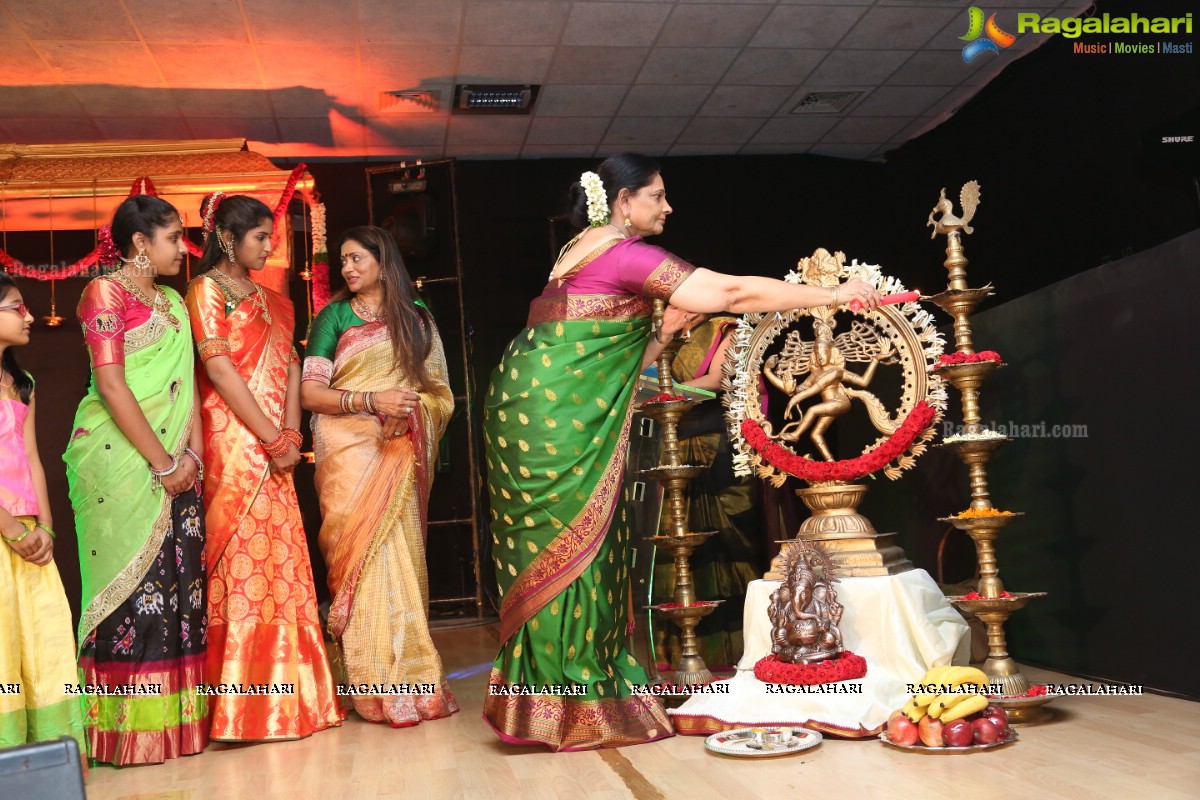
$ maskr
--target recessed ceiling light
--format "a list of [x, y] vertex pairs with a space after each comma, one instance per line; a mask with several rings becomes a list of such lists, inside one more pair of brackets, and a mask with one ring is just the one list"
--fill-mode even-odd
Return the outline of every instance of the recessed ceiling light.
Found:
[[852, 104], [862, 93], [861, 90], [847, 92], [816, 92], [807, 94], [788, 114], [795, 114], [840, 113]]
[[379, 107], [379, 112], [390, 113], [427, 113], [437, 111], [440, 103], [440, 92], [436, 90], [401, 90], [381, 93]]
[[528, 114], [537, 96], [540, 86], [536, 85], [473, 85], [457, 85], [455, 89], [455, 101], [452, 109], [453, 113]]

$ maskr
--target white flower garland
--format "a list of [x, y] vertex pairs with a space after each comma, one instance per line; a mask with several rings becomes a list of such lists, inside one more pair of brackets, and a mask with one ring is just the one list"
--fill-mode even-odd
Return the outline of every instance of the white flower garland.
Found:
[[594, 172], [588, 171], [583, 173], [580, 178], [580, 183], [584, 189], [587, 201], [587, 217], [591, 227], [600, 227], [606, 225], [610, 219], [610, 211], [606, 194], [603, 184], [599, 176]]

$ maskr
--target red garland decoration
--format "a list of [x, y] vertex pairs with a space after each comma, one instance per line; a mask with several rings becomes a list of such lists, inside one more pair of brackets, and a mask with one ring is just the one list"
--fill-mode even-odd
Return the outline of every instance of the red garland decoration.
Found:
[[[75, 277], [98, 264], [103, 265], [118, 264], [120, 255], [112, 241], [110, 226], [104, 225], [98, 231], [99, 243], [91, 252], [79, 260], [65, 267], [42, 270], [32, 268], [0, 249], [0, 263], [10, 275], [44, 281]], [[272, 247], [276, 247], [282, 231], [280, 222], [295, 192], [297, 183], [306, 170], [306, 164], [301, 163], [292, 171], [273, 213], [274, 231], [272, 237]], [[130, 189], [129, 196], [141, 194], [158, 197], [158, 191], [151, 178], [143, 176], [134, 180]], [[185, 246], [191, 255], [198, 258], [203, 255], [203, 249], [185, 237]], [[328, 302], [329, 288], [327, 263], [324, 272], [324, 299], [318, 309]], [[314, 305], [318, 288], [314, 285]]]
[[939, 356], [936, 367], [941, 367], [969, 363], [994, 362], [1001, 363], [1001, 356], [995, 351], [988, 350], [975, 353], [956, 352]]
[[312, 286], [313, 313], [316, 314], [330, 302], [331, 296], [328, 253], [314, 254]]
[[293, 170], [289, 176], [284, 189], [273, 213], [273, 230], [271, 241], [273, 249], [277, 247], [282, 231], [281, 220], [295, 192], [297, 182], [307, 169], [306, 164], [300, 163]]
[[829, 462], [812, 460], [791, 452], [768, 437], [756, 420], [747, 418], [741, 425], [741, 433], [746, 442], [758, 452], [763, 461], [785, 473], [803, 480], [817, 482], [836, 480], [855, 480], [880, 470], [903, 454], [934, 420], [937, 411], [923, 399], [917, 403], [894, 433], [872, 451], [855, 458]]
[[773, 654], [760, 659], [754, 666], [755, 678], [766, 683], [794, 685], [817, 685], [861, 678], [867, 674], [867, 661], [863, 658], [845, 649], [837, 659], [831, 659], [811, 664], [794, 664], [780, 660]]
[[645, 402], [649, 403], [681, 401], [687, 399], [682, 395], [673, 394], [663, 392], [665, 393], [660, 393], [650, 398]]

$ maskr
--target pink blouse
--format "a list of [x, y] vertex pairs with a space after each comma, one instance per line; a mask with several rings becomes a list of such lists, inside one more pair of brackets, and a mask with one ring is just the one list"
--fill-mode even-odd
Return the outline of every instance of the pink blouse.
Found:
[[0, 387], [0, 440], [3, 444], [0, 448], [0, 506], [14, 516], [37, 516], [39, 507], [33, 484], [31, 471], [26, 455], [24, 436], [24, 425], [30, 408], [21, 401], [15, 387]]
[[126, 331], [135, 329], [150, 319], [153, 310], [115, 281], [99, 278], [90, 282], [83, 291], [77, 310], [93, 368], [113, 364], [124, 364], [124, 343]]

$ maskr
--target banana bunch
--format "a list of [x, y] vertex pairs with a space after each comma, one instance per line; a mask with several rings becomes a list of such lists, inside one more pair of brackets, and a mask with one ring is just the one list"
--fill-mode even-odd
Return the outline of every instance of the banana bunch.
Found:
[[937, 666], [930, 669], [919, 682], [920, 686], [933, 691], [915, 694], [902, 709], [902, 713], [916, 725], [927, 715], [944, 723], [968, 716], [987, 707], [988, 701], [983, 694], [957, 690], [966, 684], [985, 688], [988, 682], [987, 674], [976, 668], [967, 666]]

